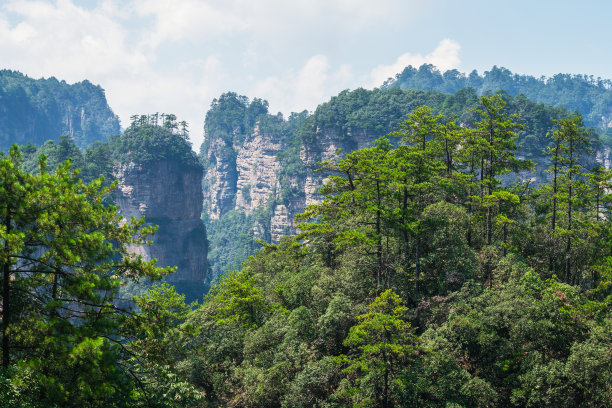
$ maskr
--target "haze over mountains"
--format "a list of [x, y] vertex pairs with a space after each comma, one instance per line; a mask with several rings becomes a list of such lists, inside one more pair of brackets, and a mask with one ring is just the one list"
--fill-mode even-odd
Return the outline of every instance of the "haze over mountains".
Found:
[[85, 80], [71, 85], [53, 78], [35, 80], [15, 71], [3, 70], [0, 73], [0, 150], [5, 151], [14, 143], [23, 144], [30, 142], [39, 145], [50, 139], [58, 140], [60, 135], [70, 135], [80, 147], [85, 148], [97, 141], [106, 141], [109, 136], [120, 132], [119, 120], [108, 105], [103, 89]]

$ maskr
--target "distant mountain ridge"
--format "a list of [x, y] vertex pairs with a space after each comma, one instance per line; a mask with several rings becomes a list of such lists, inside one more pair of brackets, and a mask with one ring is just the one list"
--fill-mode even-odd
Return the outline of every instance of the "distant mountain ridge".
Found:
[[486, 71], [481, 75], [475, 70], [466, 75], [455, 69], [441, 73], [434, 65], [425, 64], [417, 68], [409, 66], [393, 78], [389, 78], [380, 88], [387, 89], [397, 87], [403, 90], [412, 89], [432, 90], [452, 94], [463, 88], [472, 87], [480, 95], [502, 89], [513, 96], [523, 94], [535, 102], [564, 106], [572, 111], [576, 110], [582, 114], [586, 125], [595, 127], [604, 131], [612, 127], [612, 80], [583, 75], [557, 74], [549, 78], [543, 76], [539, 78], [532, 76], [515, 74], [506, 68], [494, 66], [490, 71]]
[[86, 80], [73, 84], [60, 81], [53, 77], [46, 79], [33, 79], [17, 71], [0, 70], [0, 151], [6, 151], [13, 143], [24, 144], [29, 142], [39, 145], [50, 139], [58, 141], [60, 135], [71, 135], [77, 145], [84, 148], [97, 141], [106, 141], [109, 135], [120, 134], [120, 120], [109, 107], [103, 88]]

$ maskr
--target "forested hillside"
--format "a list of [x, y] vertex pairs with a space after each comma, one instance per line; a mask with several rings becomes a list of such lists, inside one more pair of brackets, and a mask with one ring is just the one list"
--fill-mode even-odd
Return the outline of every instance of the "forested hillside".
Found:
[[[198, 158], [191, 149], [186, 124], [167, 114], [136, 115], [124, 133], [81, 149], [71, 134], [37, 145], [29, 142], [0, 155], [0, 349], [0, 406], [14, 408], [83, 407], [321, 407], [604, 407], [612, 404], [612, 175], [607, 141], [576, 112], [499, 90], [480, 96], [474, 87], [448, 93], [392, 87], [384, 89], [344, 91], [312, 112], [270, 115], [267, 102], [227, 93], [214, 100], [205, 120], [205, 138]], [[179, 291], [201, 301], [187, 304]], [[208, 248], [213, 275], [207, 275]], [[200, 216], [210, 231], [208, 241]]]
[[60, 135], [71, 135], [77, 145], [84, 148], [98, 141], [107, 140], [108, 136], [120, 133], [119, 119], [109, 107], [103, 89], [86, 80], [71, 85], [53, 78], [35, 80], [15, 71], [0, 70], [0, 151], [6, 151], [13, 143], [24, 144], [29, 142], [40, 145], [49, 140], [58, 141]]
[[203, 331], [183, 344], [185, 357], [176, 367], [203, 389], [212, 405], [251, 407], [288, 407], [499, 406], [584, 407], [610, 404], [612, 364], [609, 210], [610, 169], [585, 167], [590, 154], [589, 134], [579, 117], [568, 116], [553, 120], [546, 141], [552, 181], [535, 186], [526, 181], [503, 186], [496, 177], [532, 165], [516, 156], [516, 142], [524, 126], [499, 94], [479, 99], [474, 109], [472, 126], [464, 127], [427, 107], [416, 108], [391, 136], [402, 141], [396, 146], [383, 136], [372, 147], [359, 149], [323, 165], [333, 175], [322, 191], [324, 202], [305, 207], [298, 237], [285, 237], [279, 245], [267, 245], [239, 271], [224, 277], [209, 293], [204, 304], [185, 320]]
[[432, 90], [448, 93], [454, 93], [461, 89], [469, 87], [474, 88], [479, 95], [502, 89], [514, 96], [522, 94], [537, 102], [546, 103], [565, 106], [572, 111], [577, 111], [582, 114], [586, 125], [596, 127], [605, 132], [612, 126], [612, 81], [587, 75], [557, 74], [549, 78], [543, 77], [538, 78], [527, 75], [514, 74], [506, 68], [494, 66], [490, 71], [486, 71], [480, 76], [476, 70], [467, 75], [455, 70], [449, 70], [442, 73], [433, 66], [426, 64], [418, 68], [408, 66], [394, 77], [388, 79], [382, 86], [382, 90], [391, 88]]
[[[209, 274], [207, 261], [208, 245], [205, 227], [201, 220], [202, 208], [202, 166], [189, 141], [189, 135], [185, 125], [177, 122], [175, 114], [137, 115], [123, 134], [110, 137], [109, 142], [97, 142], [85, 149], [80, 149], [69, 135], [61, 136], [59, 142], [50, 140], [37, 148], [32, 142], [20, 147], [23, 160], [20, 167], [31, 174], [40, 172], [39, 161], [44, 155], [47, 169], [53, 171], [69, 159], [74, 168], [79, 168], [78, 177], [88, 184], [103, 176], [102, 186], [107, 187], [114, 185], [113, 193], [104, 196], [104, 203], [116, 205], [121, 216], [127, 219], [146, 217], [145, 226], [158, 226], [153, 245], [135, 244], [128, 247], [132, 252], [141, 256], [147, 261], [157, 259], [158, 266], [177, 267], [176, 271], [166, 278], [190, 301], [199, 299], [208, 289]], [[121, 288], [121, 294], [127, 301], [132, 294], [143, 293], [150, 284], [140, 285], [131, 284]]]
[[[115, 208], [104, 206], [102, 180], [84, 184], [66, 163], [50, 174], [43, 159], [34, 173], [23, 172], [18, 150], [0, 158], [0, 215], [2, 223], [2, 367], [0, 371], [0, 405], [9, 407], [100, 406], [135, 407], [450, 407], [598, 407], [612, 403], [612, 223], [612, 170], [591, 163], [593, 138], [580, 117], [558, 111], [543, 139], [550, 177], [538, 184], [522, 179], [503, 184], [498, 177], [533, 166], [530, 161], [518, 156], [517, 142], [525, 125], [511, 107], [515, 99], [498, 94], [475, 99], [469, 126], [427, 106], [417, 106], [390, 133], [375, 140], [373, 145], [328, 158], [321, 164], [329, 179], [320, 192], [322, 200], [307, 206], [298, 217], [300, 234], [282, 238], [279, 244], [266, 244], [240, 268], [222, 277], [203, 298], [203, 303], [187, 305], [171, 286], [160, 285], [133, 299], [132, 306], [117, 307], [119, 289], [145, 277], [157, 279], [170, 272], [129, 253], [130, 244], [141, 245], [153, 230], [140, 221], [120, 222]], [[131, 132], [159, 133], [148, 115], [133, 124]]]
[[[371, 147], [376, 139], [396, 129], [397, 124], [418, 106], [426, 105], [464, 127], [473, 127], [476, 116], [473, 111], [478, 105], [479, 98], [474, 88], [466, 88], [450, 94], [433, 91], [403, 90], [396, 88], [385, 89], [344, 91], [319, 106], [314, 113], [292, 114], [288, 119], [267, 113], [267, 102], [227, 93], [214, 102], [206, 117], [204, 142], [201, 147], [200, 154], [205, 165], [204, 190], [204, 207], [210, 246], [209, 260], [215, 279], [229, 269], [237, 269], [258, 246], [256, 240], [267, 242], [278, 242], [281, 236], [296, 233], [293, 217], [302, 211], [306, 205], [320, 202], [322, 198], [318, 193], [328, 173], [319, 171], [318, 162], [333, 159], [340, 150], [340, 157], [358, 148]], [[509, 112], [521, 116], [516, 120], [524, 126], [518, 134], [517, 155], [533, 161], [536, 166], [531, 170], [522, 171], [519, 178], [532, 179], [536, 183], [547, 179], [550, 175], [546, 171], [550, 159], [543, 153], [550, 142], [546, 135], [553, 126], [553, 120], [570, 115], [570, 111], [563, 107], [534, 102], [522, 95], [514, 97], [502, 91], [501, 96], [507, 104]], [[591, 167], [596, 161], [596, 156], [602, 162], [608, 160], [609, 150], [601, 144], [596, 131], [591, 131], [589, 135], [594, 153], [588, 160]], [[502, 177], [506, 183], [516, 179], [517, 175], [513, 173]], [[391, 141], [397, 145], [398, 138]]]

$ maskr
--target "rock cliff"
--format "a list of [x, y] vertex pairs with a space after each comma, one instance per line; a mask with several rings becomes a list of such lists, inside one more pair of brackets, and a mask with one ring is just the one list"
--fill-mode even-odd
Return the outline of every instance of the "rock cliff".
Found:
[[57, 140], [62, 135], [70, 135], [79, 147], [85, 148], [97, 141], [105, 141], [111, 135], [120, 134], [120, 121], [108, 105], [104, 90], [99, 86], [94, 85], [87, 80], [73, 84], [67, 84], [52, 77], [47, 79], [33, 79], [16, 71], [0, 70], [0, 151], [6, 151], [13, 143], [24, 144], [30, 142], [40, 146], [47, 140]]
[[140, 254], [147, 260], [155, 258], [160, 266], [178, 266], [177, 271], [166, 278], [168, 282], [173, 284], [183, 292], [201, 292], [207, 280], [207, 256], [208, 246], [205, 228], [200, 218], [202, 210], [202, 170], [195, 167], [185, 167], [177, 160], [161, 160], [143, 165], [131, 162], [115, 165], [114, 174], [119, 181], [115, 197], [117, 206], [124, 217], [145, 217], [147, 224], [160, 226], [152, 239], [154, 243], [150, 246], [140, 246], [132, 248], [133, 252]]
[[[283, 235], [296, 233], [295, 215], [302, 212], [305, 206], [321, 202], [322, 198], [318, 193], [326, 178], [325, 174], [317, 172], [319, 162], [333, 159], [338, 152], [349, 152], [356, 149], [371, 146], [375, 139], [382, 136], [382, 132], [360, 129], [356, 131], [349, 127], [340, 135], [337, 129], [316, 127], [310, 140], [289, 146], [294, 139], [285, 138], [272, 127], [257, 122], [249, 132], [240, 138], [241, 144], [229, 144], [221, 139], [211, 140], [206, 153], [206, 161], [209, 165], [205, 176], [204, 209], [211, 220], [218, 220], [232, 210], [239, 210], [250, 216], [259, 210], [264, 214], [255, 223], [251, 230], [256, 238], [277, 243]], [[293, 165], [299, 169], [288, 170], [283, 156], [294, 154]]]
[[377, 138], [390, 132], [417, 104], [417, 99], [423, 104], [435, 102], [439, 95], [420, 91], [415, 93], [396, 90], [381, 92], [360, 89], [352, 92], [345, 91], [313, 112], [292, 113], [286, 120], [281, 114], [272, 115], [267, 112], [267, 102], [227, 93], [215, 100], [206, 116], [204, 138], [200, 151], [200, 156], [205, 168], [204, 187], [204, 211], [211, 249], [209, 259], [213, 281], [229, 268], [237, 268], [258, 245], [256, 241], [278, 242], [282, 236], [296, 233], [295, 215], [302, 212], [305, 206], [321, 202], [319, 191], [327, 176], [324, 172], [318, 172], [319, 162], [333, 159], [340, 150], [342, 155], [356, 149], [371, 146]]
[[[199, 154], [205, 166], [204, 189], [204, 209], [212, 252], [209, 258], [214, 279], [226, 270], [226, 264], [237, 269], [257, 245], [256, 241], [278, 242], [283, 235], [296, 233], [295, 215], [301, 213], [306, 206], [321, 202], [319, 191], [329, 174], [318, 171], [320, 162], [334, 159], [354, 150], [371, 146], [377, 138], [388, 134], [418, 106], [426, 105], [449, 116], [455, 116], [460, 123], [471, 127], [476, 119], [472, 109], [477, 107], [479, 98], [473, 89], [463, 90], [452, 95], [416, 90], [403, 91], [397, 88], [387, 89], [344, 91], [318, 107], [314, 113], [293, 114], [285, 120], [281, 115], [271, 115], [259, 109], [259, 115], [248, 115], [257, 100], [250, 103], [247, 98], [228, 93], [215, 102], [206, 116], [204, 142]], [[535, 170], [502, 176], [502, 182], [511, 183], [518, 178], [535, 184], [547, 178], [548, 159], [542, 153], [550, 141], [545, 135], [554, 125], [553, 119], [571, 114], [563, 108], [537, 104], [522, 97], [508, 98], [509, 111], [523, 115], [527, 131], [521, 134], [518, 143], [521, 147], [517, 154], [520, 158], [531, 159], [536, 165]], [[608, 167], [610, 154], [608, 149], [597, 154], [597, 160]]]

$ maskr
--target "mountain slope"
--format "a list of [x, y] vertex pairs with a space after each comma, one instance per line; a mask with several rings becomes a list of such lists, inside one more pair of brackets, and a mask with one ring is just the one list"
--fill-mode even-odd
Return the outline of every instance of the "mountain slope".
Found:
[[71, 135], [79, 147], [86, 147], [97, 141], [104, 141], [111, 135], [120, 133], [119, 120], [108, 105], [103, 89], [86, 80], [71, 85], [53, 78], [35, 80], [15, 71], [3, 70], [0, 73], [0, 151], [6, 151], [12, 143], [24, 144], [29, 142], [39, 145], [50, 139], [57, 140], [60, 135]]
[[479, 95], [496, 90], [502, 89], [514, 96], [522, 94], [537, 102], [563, 105], [572, 111], [576, 110], [582, 114], [586, 125], [596, 127], [602, 130], [612, 127], [612, 81], [585, 75], [557, 74], [549, 78], [543, 77], [537, 78], [527, 75], [514, 74], [508, 69], [496, 66], [480, 75], [475, 70], [466, 75], [456, 70], [451, 70], [441, 73], [433, 65], [425, 64], [418, 68], [408, 66], [393, 78], [389, 78], [383, 85], [382, 90], [397, 87], [401, 89], [416, 89], [431, 90], [449, 93], [454, 93], [463, 88], [470, 87], [474, 88]]
[[[210, 246], [209, 261], [215, 279], [227, 270], [238, 268], [258, 246], [255, 241], [278, 242], [282, 236], [296, 233], [293, 218], [308, 205], [320, 202], [319, 190], [327, 175], [317, 171], [319, 162], [335, 159], [338, 149], [342, 155], [357, 149], [371, 146], [376, 139], [389, 133], [418, 106], [427, 105], [437, 112], [456, 117], [458, 122], [468, 127], [475, 121], [471, 109], [478, 105], [478, 95], [474, 89], [464, 89], [452, 94], [419, 90], [404, 90], [394, 87], [386, 89], [344, 91], [319, 106], [313, 114], [293, 114], [287, 119], [267, 113], [267, 104], [259, 99], [252, 100], [232, 93], [224, 94], [214, 102], [206, 117], [204, 142], [200, 153], [205, 166], [204, 189], [204, 209]], [[526, 127], [518, 142], [522, 145], [520, 155], [539, 164], [534, 174], [524, 174], [523, 177], [544, 179], [549, 176], [544, 172], [546, 162], [541, 154], [549, 142], [545, 135], [553, 126], [553, 120], [571, 114], [566, 108], [536, 103], [523, 96], [503, 95], [512, 113], [520, 114]], [[595, 140], [594, 147], [601, 151], [600, 156], [607, 156]]]

